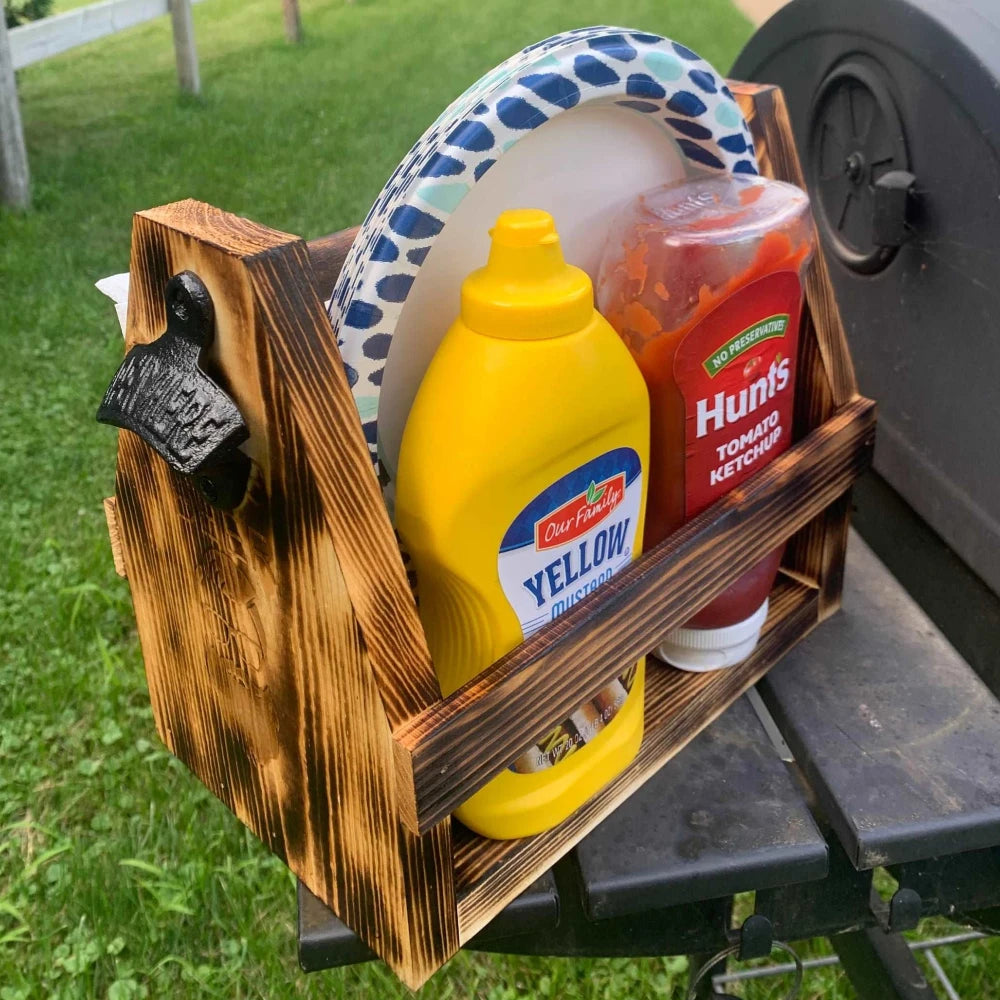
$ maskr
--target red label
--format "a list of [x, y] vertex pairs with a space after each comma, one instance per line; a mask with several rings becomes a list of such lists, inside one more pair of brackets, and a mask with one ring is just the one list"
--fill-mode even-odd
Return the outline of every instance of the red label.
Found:
[[558, 547], [577, 538], [608, 516], [624, 500], [626, 485], [625, 475], [623, 473], [599, 483], [591, 482], [586, 491], [568, 502], [535, 524], [535, 545], [538, 550]]
[[797, 273], [788, 271], [768, 275], [744, 287], [724, 301], [689, 332], [677, 349], [674, 361], [674, 377], [685, 402], [685, 515], [689, 520], [788, 448], [791, 442], [795, 365], [797, 357], [801, 288]]

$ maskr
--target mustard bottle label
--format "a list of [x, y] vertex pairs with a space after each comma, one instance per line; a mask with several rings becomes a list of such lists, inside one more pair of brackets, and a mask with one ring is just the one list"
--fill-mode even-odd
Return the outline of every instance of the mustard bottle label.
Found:
[[[642, 493], [642, 473], [639, 455], [631, 448], [618, 448], [606, 453], [563, 476], [534, 498], [515, 518], [502, 539], [498, 560], [498, 574], [503, 591], [518, 619], [525, 638], [560, 615], [628, 565], [634, 558]], [[631, 689], [636, 672], [633, 666], [541, 739], [509, 768], [520, 773], [535, 772], [555, 765], [596, 736], [618, 713]]]

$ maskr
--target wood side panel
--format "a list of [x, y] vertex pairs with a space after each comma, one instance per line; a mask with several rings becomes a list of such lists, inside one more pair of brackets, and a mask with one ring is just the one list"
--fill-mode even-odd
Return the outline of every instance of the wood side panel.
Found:
[[[256, 290], [261, 332], [271, 359], [273, 382], [263, 397], [287, 400], [289, 412], [284, 422], [272, 417], [271, 426], [295, 425], [301, 450], [293, 465], [309, 467], [310, 479], [297, 488], [314, 493], [333, 534], [338, 566], [346, 578], [345, 559], [356, 566], [356, 571], [384, 584], [402, 565], [380, 494], [376, 494], [378, 516], [365, 532], [364, 514], [344, 500], [343, 477], [361, 474], [374, 483], [366, 448], [360, 453], [365, 465], [362, 473], [348, 466], [340, 449], [352, 420], [355, 439], [362, 441], [356, 412], [338, 355], [323, 349], [332, 342], [327, 316], [317, 296], [305, 244], [299, 242], [282, 253], [261, 255], [245, 262]], [[370, 716], [349, 736], [334, 725], [327, 730], [327, 740], [346, 740], [343, 753], [352, 778], [360, 777], [366, 786], [360, 807], [369, 802], [382, 825], [385, 846], [395, 840], [401, 872], [369, 872], [372, 881], [344, 888], [345, 910], [351, 912], [354, 895], [379, 909], [399, 904], [405, 908], [407, 938], [394, 955], [380, 949], [378, 919], [368, 934], [344, 918], [411, 986], [423, 981], [458, 949], [453, 883], [450, 823], [443, 822], [420, 837], [406, 830], [398, 816], [406, 806], [397, 789], [389, 697], [377, 684], [369, 654], [370, 634], [361, 628], [365, 656], [359, 681], [366, 689], [365, 701]], [[392, 639], [394, 664], [409, 670], [415, 659], [430, 673], [429, 657], [404, 573], [405, 601], [396, 603], [387, 584], [368, 614], [379, 617], [380, 633]], [[359, 858], [366, 854], [371, 831], [355, 825], [351, 820], [356, 808], [342, 799], [326, 804], [319, 820], [329, 811], [341, 822], [333, 837], [351, 832]], [[318, 592], [308, 586], [303, 589], [300, 607], [315, 617]], [[378, 733], [378, 754], [368, 759], [358, 753], [368, 733]], [[373, 535], [383, 526], [388, 529], [392, 565], [386, 565], [385, 549]], [[335, 376], [344, 391], [331, 401], [347, 411], [333, 413], [328, 384]], [[431, 673], [432, 685], [417, 695], [431, 705], [441, 696]], [[339, 661], [337, 649], [314, 658], [320, 666]], [[337, 713], [342, 718], [353, 699], [343, 696]], [[282, 456], [289, 461], [288, 440], [282, 439]], [[360, 620], [356, 595], [352, 593], [353, 613]], [[296, 552], [301, 543], [289, 538], [289, 551]], [[412, 710], [413, 702], [398, 706], [397, 713]], [[413, 618], [399, 612], [399, 603]]]
[[[304, 243], [206, 207], [189, 203], [139, 215], [134, 230], [128, 342], [149, 342], [164, 326], [163, 288], [168, 275], [187, 268], [198, 274], [212, 294], [218, 323], [211, 367], [236, 397], [249, 426], [255, 467], [245, 501], [235, 512], [216, 511], [133, 434], [120, 434], [117, 492], [121, 527], [156, 722], [164, 742], [319, 896], [412, 986], [417, 987], [458, 948], [451, 870], [450, 824], [442, 823], [421, 838], [409, 833], [398, 820], [392, 736], [382, 686], [340, 557], [338, 512], [328, 504], [329, 476], [337, 461], [317, 476], [308, 432], [300, 426], [305, 404], [296, 380], [287, 380], [273, 349], [279, 341], [296, 344], [309, 335], [330, 339], [321, 304], [312, 292]], [[366, 454], [363, 479], [375, 483]]]
[[[783, 561], [786, 568], [815, 583], [820, 588], [819, 603], [821, 620], [839, 609], [843, 578], [843, 571], [850, 522], [851, 494], [849, 490], [809, 522], [789, 540]], [[794, 437], [798, 439], [829, 416], [834, 410], [828, 382], [823, 371], [817, 338], [813, 326], [813, 317], [807, 306], [804, 312], [799, 367], [804, 374], [800, 379], [796, 395]]]
[[279, 314], [275, 297], [261, 296], [260, 305], [274, 332], [270, 347], [278, 382], [286, 389], [334, 536], [338, 558], [349, 583], [353, 605], [378, 676], [379, 687], [391, 727], [398, 726], [440, 699], [440, 692], [397, 543], [361, 431], [357, 412], [323, 306], [315, 292], [306, 244], [299, 242], [280, 258], [265, 255], [247, 264], [263, 284], [280, 287], [284, 297]]
[[[823, 248], [819, 245], [806, 277], [806, 300], [803, 312], [796, 396], [795, 434], [797, 439], [822, 423], [841, 404], [858, 392], [853, 367]], [[827, 617], [839, 608], [849, 526], [850, 500], [849, 493], [823, 511], [790, 540], [783, 563], [789, 568], [820, 586], [820, 618]], [[762, 174], [806, 187], [782, 91], [775, 86], [735, 83], [731, 85], [751, 130]]]
[[[874, 404], [859, 397], [811, 434], [618, 575], [468, 683], [394, 734], [401, 748], [409, 754], [416, 791], [419, 829], [435, 824], [517, 757], [541, 732], [639, 656], [649, 651], [665, 631], [681, 623], [739, 576], [743, 570], [829, 505], [870, 465], [874, 430]], [[471, 758], [464, 750], [474, 746], [477, 752]]]
[[314, 273], [316, 290], [324, 300], [330, 296], [350, 248], [361, 226], [356, 226], [310, 241], [306, 244]]
[[[288, 396], [330, 523], [334, 542], [392, 728], [399, 725], [441, 697], [399, 551], [362, 434], [357, 412], [323, 306], [315, 290], [308, 252], [303, 241], [196, 202], [183, 202], [142, 213], [145, 218], [178, 228], [213, 246], [225, 242], [226, 252], [248, 255], [247, 265], [265, 284], [274, 280], [273, 268], [281, 268], [282, 301], [261, 298], [257, 305], [275, 333], [268, 347]], [[251, 427], [251, 456], [264, 424], [244, 408], [239, 378], [229, 386]], [[240, 364], [238, 353], [219, 359], [220, 370], [228, 374]], [[282, 239], [280, 256], [273, 252], [275, 237]]]
[[[313, 271], [315, 287], [324, 298], [331, 295], [350, 248], [360, 228], [357, 226], [306, 242], [306, 246]], [[416, 807], [416, 801], [412, 770], [408, 754], [394, 743], [397, 762], [397, 786], [399, 794], [401, 814], [408, 828], [415, 831], [419, 828]]]
[[817, 597], [813, 588], [779, 577], [759, 645], [750, 658], [734, 668], [700, 674], [685, 673], [651, 660], [647, 671], [644, 740], [636, 758], [626, 770], [561, 825], [535, 837], [512, 841], [492, 841], [476, 836], [457, 824], [455, 828], [455, 871], [461, 941], [466, 942], [501, 909], [581, 839], [764, 674], [770, 666], [807, 633], [817, 623]]

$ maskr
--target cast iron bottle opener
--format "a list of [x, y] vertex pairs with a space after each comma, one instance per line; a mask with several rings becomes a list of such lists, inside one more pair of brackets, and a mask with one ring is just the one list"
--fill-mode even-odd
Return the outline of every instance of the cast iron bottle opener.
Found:
[[193, 478], [209, 503], [223, 510], [238, 506], [245, 493], [251, 462], [237, 447], [249, 437], [249, 430], [233, 399], [200, 367], [202, 353], [214, 340], [214, 308], [208, 291], [194, 272], [184, 271], [172, 277], [166, 286], [167, 329], [159, 338], [148, 344], [137, 344], [130, 350], [108, 388], [96, 416], [98, 421], [134, 432], [179, 473]]

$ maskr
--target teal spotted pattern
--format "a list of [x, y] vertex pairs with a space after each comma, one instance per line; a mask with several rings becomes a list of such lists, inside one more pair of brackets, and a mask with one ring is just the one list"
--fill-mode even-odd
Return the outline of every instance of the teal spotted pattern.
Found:
[[616, 105], [655, 120], [676, 142], [681, 153], [700, 170], [758, 173], [748, 127], [721, 75], [689, 48], [660, 36], [626, 29], [600, 26], [563, 33], [526, 48], [491, 71], [455, 100], [424, 133], [387, 181], [352, 246], [327, 306], [373, 460], [377, 464], [377, 416], [382, 377], [396, 322], [413, 281], [437, 235], [474, 184], [525, 135], [558, 114], [591, 102]]

